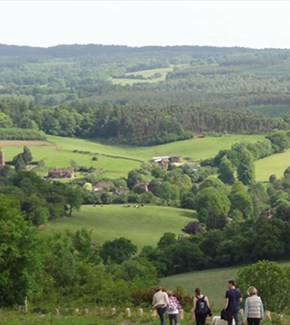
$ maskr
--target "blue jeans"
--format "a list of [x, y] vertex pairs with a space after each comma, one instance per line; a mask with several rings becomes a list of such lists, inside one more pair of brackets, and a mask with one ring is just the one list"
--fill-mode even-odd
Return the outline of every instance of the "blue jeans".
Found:
[[168, 314], [169, 318], [170, 325], [177, 325], [178, 323], [178, 314]]
[[235, 320], [235, 324], [238, 325], [240, 325], [239, 312], [240, 311], [235, 312], [228, 310], [227, 309], [228, 325], [232, 325], [233, 318]]
[[164, 325], [164, 313], [166, 312], [167, 308], [168, 307], [158, 307], [157, 310], [158, 316], [159, 314], [160, 321], [160, 325]]

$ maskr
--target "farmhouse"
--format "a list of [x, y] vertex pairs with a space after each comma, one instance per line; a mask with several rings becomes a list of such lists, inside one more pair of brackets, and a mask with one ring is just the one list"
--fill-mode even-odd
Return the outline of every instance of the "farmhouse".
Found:
[[114, 186], [113, 182], [109, 181], [101, 181], [99, 182], [95, 185], [92, 187], [92, 192], [96, 192], [101, 191], [106, 189], [108, 190], [114, 187]]
[[53, 168], [55, 169], [50, 169], [48, 172], [48, 178], [73, 178], [74, 176], [74, 172], [72, 168]]
[[161, 156], [159, 157], [152, 157], [153, 161], [156, 163], [157, 163], [163, 168], [167, 170], [169, 166], [169, 163], [174, 163], [172, 164], [179, 163], [180, 163], [181, 160], [179, 156]]
[[193, 172], [194, 170], [194, 172], [198, 171], [199, 167], [200, 169], [200, 165], [199, 164], [195, 164], [191, 166]]
[[167, 170], [169, 166], [169, 160], [164, 159], [160, 161], [159, 164], [163, 169]]
[[170, 162], [173, 163], [180, 163], [181, 160], [179, 156], [170, 156], [169, 159]]
[[162, 156], [158, 157], [152, 157], [152, 160], [157, 163], [159, 163], [163, 160], [169, 160], [170, 156]]

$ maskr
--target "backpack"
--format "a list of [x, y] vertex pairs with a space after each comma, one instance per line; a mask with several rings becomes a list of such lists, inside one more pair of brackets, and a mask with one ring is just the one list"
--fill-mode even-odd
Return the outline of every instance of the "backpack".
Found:
[[208, 308], [207, 303], [205, 299], [205, 296], [203, 296], [200, 298], [196, 297], [197, 299], [195, 312], [198, 314], [202, 314], [204, 315], [208, 314]]

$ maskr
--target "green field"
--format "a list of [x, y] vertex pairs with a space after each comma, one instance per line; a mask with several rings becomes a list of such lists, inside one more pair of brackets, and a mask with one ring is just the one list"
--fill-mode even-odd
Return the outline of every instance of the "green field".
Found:
[[[214, 308], [221, 309], [223, 305], [224, 299], [224, 294], [226, 290], [227, 282], [228, 280], [236, 278], [238, 270], [242, 268], [242, 266], [237, 267], [233, 267], [212, 269], [192, 272], [175, 275], [166, 277], [161, 280], [161, 285], [165, 287], [167, 290], [172, 289], [179, 287], [183, 288], [186, 293], [193, 295], [195, 288], [199, 287], [209, 298], [210, 302]], [[289, 266], [290, 262], [281, 262], [281, 265], [285, 266]]]
[[189, 157], [194, 160], [198, 160], [213, 157], [220, 149], [229, 149], [234, 143], [243, 142], [249, 142], [253, 143], [263, 139], [264, 135], [229, 135], [231, 136], [197, 138], [175, 142], [167, 144], [147, 147], [119, 145], [109, 145], [87, 140], [51, 136], [47, 136], [49, 142], [54, 143], [63, 150], [87, 150], [104, 154], [125, 157], [147, 161], [151, 159], [155, 156], [170, 155], [178, 155], [182, 157]]
[[173, 289], [177, 287], [182, 287], [187, 294], [193, 295], [195, 288], [199, 287], [209, 298], [210, 302], [213, 306], [218, 308], [222, 308], [224, 300], [224, 293], [226, 289], [227, 281], [230, 279], [235, 279], [239, 267], [232, 268], [224, 268], [208, 270], [187, 273], [170, 276], [162, 279], [160, 284], [167, 289]]
[[261, 159], [255, 162], [256, 172], [256, 180], [265, 182], [269, 180], [269, 175], [274, 174], [279, 178], [281, 178], [286, 168], [290, 166], [290, 150], [288, 150], [283, 153], [272, 155], [263, 159]]
[[[13, 142], [5, 141], [0, 141], [0, 145], [5, 153], [6, 160], [10, 160], [21, 151], [23, 146], [27, 144], [30, 148], [33, 155], [34, 161], [44, 160], [46, 168], [61, 167], [70, 167], [72, 159], [80, 166], [93, 167], [97, 168], [99, 175], [103, 178], [109, 178], [113, 179], [126, 176], [129, 171], [139, 166], [141, 162], [145, 162], [151, 160], [153, 156], [176, 155], [183, 157], [188, 157], [195, 161], [207, 158], [212, 157], [221, 149], [228, 149], [235, 143], [244, 141], [253, 142], [263, 139], [263, 135], [230, 135], [232, 136], [196, 138], [162, 145], [147, 147], [143, 147], [119, 145], [113, 145], [103, 144], [99, 142], [74, 138], [69, 138], [53, 136], [47, 136], [48, 143], [17, 141]], [[83, 151], [89, 151], [88, 155], [85, 153], [73, 152], [74, 150]], [[97, 155], [98, 161], [92, 161], [93, 155]]]
[[174, 68], [174, 66], [170, 66], [165, 68], [160, 68], [145, 70], [127, 73], [125, 74], [129, 76], [132, 75], [141, 75], [146, 78], [148, 78], [152, 76], [156, 73], [160, 73], [161, 75], [160, 77], [152, 79], [137, 79], [131, 78], [133, 79], [127, 78], [111, 78], [112, 83], [124, 86], [129, 85], [133, 85], [139, 83], [156, 83], [162, 81], [164, 81], [168, 72], [172, 72]]
[[129, 208], [121, 205], [112, 205], [102, 206], [98, 205], [96, 206], [82, 206], [81, 210], [73, 214], [73, 217], [64, 218], [47, 224], [41, 231], [42, 235], [46, 235], [58, 232], [65, 232], [66, 230], [75, 231], [81, 228], [93, 229], [92, 236], [95, 241], [102, 243], [107, 240], [112, 240], [120, 237], [124, 237], [129, 239], [140, 248], [146, 245], [156, 245], [161, 236], [166, 232], [171, 232], [177, 234], [181, 233], [181, 229], [189, 222], [193, 220], [194, 216], [194, 212], [190, 210], [166, 207], [147, 206], [136, 208], [132, 204]]
[[[137, 312], [132, 313], [131, 318], [125, 318], [124, 307], [121, 311], [117, 309], [117, 316], [112, 317], [106, 316], [102, 317], [102, 318], [95, 314], [91, 315], [80, 315], [76, 316], [70, 315], [61, 316], [50, 313], [48, 314], [31, 314], [25, 315], [18, 312], [14, 312], [3, 310], [1, 310], [1, 314], [0, 325], [130, 325], [134, 324], [151, 325], [156, 325], [160, 322], [157, 317], [151, 318], [149, 310], [144, 310], [144, 315], [142, 318], [138, 317]], [[272, 325], [276, 324], [285, 325], [289, 325], [290, 320], [288, 315], [283, 315], [283, 322], [276, 321], [277, 317], [271, 322], [269, 321], [262, 321], [261, 325]], [[179, 321], [179, 325], [193, 325], [190, 312], [186, 312], [184, 319]], [[211, 324], [211, 318], [208, 318], [206, 323], [207, 325]], [[105, 311], [109, 314], [109, 308]], [[166, 324], [168, 323], [167, 316], [166, 317]]]
[[[75, 162], [80, 166], [88, 167], [92, 166], [96, 168], [98, 175], [102, 178], [108, 178], [113, 179], [126, 176], [129, 171], [140, 166], [141, 163], [148, 161], [157, 156], [177, 155], [184, 158], [187, 157], [194, 161], [198, 161], [204, 159], [215, 156], [218, 151], [222, 149], [229, 149], [234, 143], [243, 142], [255, 142], [263, 139], [263, 135], [235, 135], [220, 137], [214, 137], [196, 138], [162, 145], [147, 147], [143, 147], [119, 145], [103, 144], [99, 142], [81, 139], [52, 136], [47, 135], [48, 142], [6, 141], [0, 141], [0, 145], [4, 151], [6, 160], [10, 160], [21, 151], [23, 146], [27, 143], [33, 155], [34, 161], [44, 160], [46, 168], [63, 167], [71, 167], [71, 161]], [[276, 174], [278, 178], [282, 176], [284, 171], [290, 164], [290, 150], [285, 151], [287, 152], [270, 156], [255, 162], [256, 170], [256, 180], [266, 182], [271, 174]], [[91, 158], [96, 155], [98, 160], [94, 162]], [[88, 151], [89, 153], [74, 152], [75, 150], [80, 151]]]
[[[103, 317], [99, 317], [96, 310], [88, 315], [84, 315], [84, 309], [81, 309], [79, 315], [75, 315], [72, 309], [68, 315], [56, 315], [52, 313], [40, 314], [29, 314], [25, 315], [15, 311], [13, 312], [6, 310], [1, 310], [0, 325], [130, 325], [134, 324], [151, 325], [156, 325], [158, 322], [156, 318], [152, 319], [149, 309], [145, 310], [142, 318], [139, 317], [137, 313], [137, 308], [131, 308], [131, 317], [129, 318], [125, 317], [125, 308], [119, 309], [117, 307], [117, 315], [113, 317], [109, 316], [110, 308], [105, 308], [105, 314]], [[189, 312], [185, 315], [186, 319], [179, 324], [187, 325], [191, 324]]]

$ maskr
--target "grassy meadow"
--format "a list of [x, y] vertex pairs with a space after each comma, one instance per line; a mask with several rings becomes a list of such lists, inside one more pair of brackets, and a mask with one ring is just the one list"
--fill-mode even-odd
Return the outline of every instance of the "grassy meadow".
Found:
[[220, 149], [229, 149], [234, 144], [240, 142], [249, 142], [253, 143], [263, 139], [264, 135], [228, 135], [230, 136], [218, 137], [195, 138], [187, 140], [179, 141], [161, 145], [143, 147], [139, 146], [113, 145], [104, 144], [88, 140], [51, 136], [47, 136], [48, 141], [54, 144], [62, 150], [66, 150], [70, 151], [75, 150], [87, 150], [101, 154], [147, 161], [151, 159], [155, 156], [172, 155], [178, 155], [182, 157], [189, 157], [193, 160], [198, 160], [213, 157]]
[[[129, 318], [124, 317], [124, 312], [120, 315], [112, 317], [108, 317], [101, 318], [96, 315], [60, 316], [51, 314], [32, 314], [24, 315], [16, 312], [2, 311], [1, 314], [0, 325], [129, 325], [134, 324], [151, 325], [155, 325], [159, 323], [158, 317], [151, 318], [149, 315], [149, 311], [144, 311], [144, 316], [140, 318], [136, 316]], [[273, 321], [262, 321], [260, 325], [269, 325], [273, 324], [286, 325], [290, 325], [290, 317], [284, 314], [282, 321], [277, 315], [273, 315]], [[179, 325], [193, 325], [194, 323], [191, 319], [191, 315], [188, 311], [183, 320], [179, 320]], [[211, 318], [207, 318], [206, 325], [211, 324]], [[165, 322], [168, 322], [167, 318]]]
[[43, 236], [59, 232], [64, 232], [68, 230], [73, 232], [83, 227], [92, 230], [92, 238], [100, 244], [107, 240], [112, 240], [119, 237], [124, 237], [130, 239], [139, 249], [146, 245], [156, 245], [162, 235], [166, 232], [171, 232], [176, 234], [180, 234], [182, 229], [186, 224], [194, 219], [194, 211], [169, 207], [147, 206], [136, 208], [131, 204], [130, 208], [122, 205], [87, 206], [89, 205], [82, 206], [80, 211], [73, 214], [73, 216], [54, 221], [47, 224], [40, 231]]
[[[95, 314], [87, 315], [73, 315], [73, 312], [69, 315], [55, 315], [50, 313], [48, 314], [21, 314], [17, 312], [6, 311], [1, 313], [0, 325], [128, 325], [135, 324], [152, 325], [156, 325], [158, 322], [156, 318], [152, 319], [149, 310], [144, 310], [144, 315], [141, 319], [136, 315], [136, 311], [129, 319], [125, 317], [124, 307], [122, 311], [117, 310], [117, 315], [112, 317], [108, 316], [109, 312], [109, 309], [106, 310], [107, 315], [102, 317]], [[182, 323], [187, 325], [192, 324], [189, 313], [188, 312], [185, 319]]]
[[[235, 279], [239, 270], [242, 266], [232, 267], [211, 269], [191, 272], [169, 276], [161, 279], [161, 285], [168, 290], [178, 288], [176, 287], [181, 287], [184, 291], [190, 295], [194, 295], [194, 291], [197, 287], [201, 288], [202, 292], [208, 296], [211, 304], [213, 308], [218, 310], [222, 308], [224, 300], [224, 294], [226, 290], [227, 282], [230, 279]], [[290, 262], [281, 262], [281, 266], [290, 266]]]
[[199, 287], [209, 298], [210, 302], [214, 307], [219, 309], [223, 306], [224, 298], [224, 293], [226, 289], [226, 284], [229, 279], [235, 279], [235, 278], [240, 267], [233, 267], [231, 268], [226, 268], [212, 269], [192, 272], [175, 275], [166, 277], [161, 280], [161, 285], [168, 289], [173, 289], [179, 287], [183, 288], [186, 293], [193, 295], [195, 288]]
[[156, 83], [161, 81], [165, 81], [167, 73], [172, 72], [174, 68], [173, 64], [171, 66], [163, 68], [150, 69], [133, 72], [126, 73], [125, 75], [129, 76], [132, 75], [141, 75], [146, 78], [148, 78], [152, 77], [156, 73], [160, 74], [160, 77], [151, 79], [145, 79], [123, 78], [110, 78], [110, 79], [113, 84], [117, 84], [122, 86], [131, 85], [129, 86], [139, 83]]
[[276, 174], [277, 178], [281, 178], [283, 176], [283, 172], [290, 166], [290, 150], [286, 150], [285, 152], [269, 156], [269, 157], [255, 161], [256, 177], [256, 181], [266, 182], [268, 181], [271, 174]]
[[[15, 155], [22, 151], [22, 147], [26, 145], [30, 148], [35, 162], [36, 161], [44, 160], [46, 168], [63, 167], [70, 167], [73, 160], [77, 165], [88, 167], [92, 166], [97, 168], [97, 173], [103, 178], [109, 178], [113, 179], [126, 176], [129, 171], [140, 166], [141, 163], [151, 160], [153, 156], [176, 155], [183, 157], [187, 157], [194, 161], [212, 157], [221, 149], [228, 149], [235, 143], [244, 141], [255, 142], [263, 138], [263, 135], [230, 135], [232, 136], [196, 138], [162, 145], [147, 147], [102, 144], [100, 142], [74, 138], [69, 138], [53, 136], [47, 136], [47, 142], [31, 141], [0, 141], [0, 146], [4, 152], [7, 161], [12, 160]], [[97, 157], [97, 161], [92, 160], [93, 155]]]

